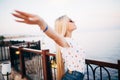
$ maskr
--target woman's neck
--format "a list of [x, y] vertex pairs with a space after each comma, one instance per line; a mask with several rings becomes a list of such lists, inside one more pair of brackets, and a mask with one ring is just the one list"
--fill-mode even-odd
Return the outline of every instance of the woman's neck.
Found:
[[71, 38], [72, 36], [72, 32], [67, 32], [65, 36], [66, 37], [67, 37]]

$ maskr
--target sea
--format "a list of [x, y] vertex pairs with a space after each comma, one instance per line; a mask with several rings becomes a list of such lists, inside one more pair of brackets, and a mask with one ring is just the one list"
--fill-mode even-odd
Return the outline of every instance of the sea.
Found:
[[[86, 53], [86, 57], [92, 59], [100, 60], [110, 62], [117, 63], [117, 60], [120, 60], [120, 30], [114, 30], [116, 31], [111, 31], [95, 32], [83, 32], [73, 33], [72, 37], [78, 44], [79, 45], [84, 49]], [[54, 43], [55, 44], [53, 40], [49, 38], [43, 33], [42, 34], [44, 35], [40, 36], [42, 35], [34, 37], [25, 37], [15, 38], [9, 39], [5, 39], [5, 41], [13, 40], [24, 41], [22, 40], [27, 41], [36, 41], [40, 40], [41, 42], [41, 47], [43, 48], [50, 49], [50, 51], [54, 53], [55, 51], [55, 47]]]
[[[79, 45], [85, 50], [86, 58], [89, 59], [101, 61], [113, 63], [117, 63], [118, 60], [120, 60], [120, 30], [111, 30], [109, 31], [100, 31], [96, 32], [98, 31], [83, 32], [79, 32], [73, 33], [72, 37], [78, 44]], [[11, 40], [18, 40], [23, 41], [21, 40], [28, 41], [36, 41], [40, 40], [41, 42], [41, 48], [44, 49], [49, 49], [51, 53], [55, 53], [55, 47], [54, 43], [55, 44], [53, 40], [49, 38], [43, 33], [42, 36], [32, 37], [17, 38], [13, 39], [8, 39]], [[116, 70], [112, 70], [111, 72], [113, 72], [110, 74], [114, 74], [115, 77], [111, 80], [119, 80], [116, 77], [118, 73]], [[107, 80], [106, 78], [105, 80]]]

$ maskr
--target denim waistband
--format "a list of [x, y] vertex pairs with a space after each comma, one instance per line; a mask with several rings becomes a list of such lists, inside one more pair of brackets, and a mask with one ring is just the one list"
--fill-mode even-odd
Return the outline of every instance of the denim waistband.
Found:
[[68, 70], [66, 71], [70, 74], [82, 74], [85, 75], [81, 72], [77, 71], [72, 71]]
[[84, 74], [80, 72], [76, 71], [73, 71], [69, 72], [69, 69], [62, 78], [62, 80], [83, 80], [84, 76]]

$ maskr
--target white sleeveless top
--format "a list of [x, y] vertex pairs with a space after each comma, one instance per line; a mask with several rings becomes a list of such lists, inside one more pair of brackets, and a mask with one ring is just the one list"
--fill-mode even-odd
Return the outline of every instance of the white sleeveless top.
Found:
[[65, 65], [65, 69], [66, 68], [71, 71], [78, 71], [82, 73], [84, 73], [85, 67], [85, 52], [81, 47], [80, 49], [79, 45], [77, 45], [73, 39], [69, 38], [65, 38], [70, 47], [68, 48], [64, 48], [62, 47], [61, 49], [62, 57], [64, 61]]

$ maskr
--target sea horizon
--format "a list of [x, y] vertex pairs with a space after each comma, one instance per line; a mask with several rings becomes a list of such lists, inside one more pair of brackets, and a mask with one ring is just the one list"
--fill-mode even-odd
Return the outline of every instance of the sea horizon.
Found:
[[[86, 54], [86, 58], [91, 59], [103, 61], [115, 63], [117, 63], [117, 60], [120, 60], [120, 55], [119, 53], [120, 49], [120, 45], [119, 36], [120, 30], [116, 30], [118, 31], [113, 31], [97, 32], [78, 32], [73, 34], [73, 39], [75, 39], [78, 43], [79, 45], [83, 47], [83, 49], [85, 49]], [[44, 49], [42, 48], [47, 49], [51, 49], [49, 50], [53, 53], [55, 53], [55, 48], [54, 43], [55, 45], [54, 41], [49, 38], [44, 34], [40, 34], [42, 35], [33, 36], [21, 37], [9, 39], [4, 39], [6, 40], [4, 41], [8, 40], [7, 41], [11, 40], [28, 41], [36, 41], [40, 40], [41, 42], [41, 48]], [[42, 43], [45, 43], [43, 47], [42, 44]]]

